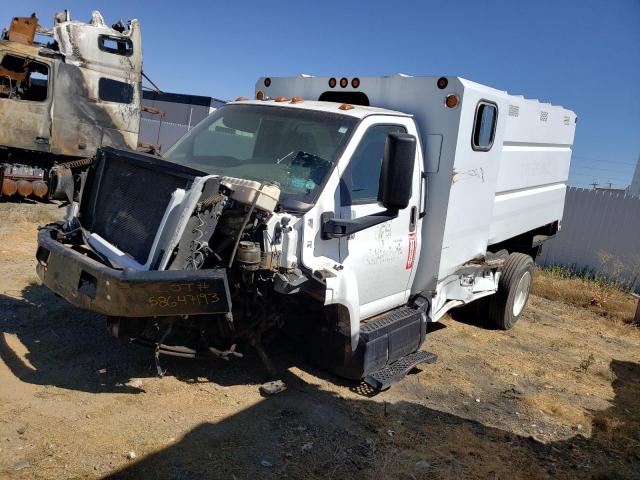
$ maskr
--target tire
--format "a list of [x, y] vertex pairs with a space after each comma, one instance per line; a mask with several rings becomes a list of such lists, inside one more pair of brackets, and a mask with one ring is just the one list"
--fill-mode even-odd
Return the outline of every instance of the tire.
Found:
[[488, 316], [492, 326], [499, 329], [507, 330], [513, 327], [519, 319], [527, 303], [533, 281], [534, 260], [529, 256], [521, 253], [513, 253], [508, 256], [502, 269], [497, 292], [489, 298]]

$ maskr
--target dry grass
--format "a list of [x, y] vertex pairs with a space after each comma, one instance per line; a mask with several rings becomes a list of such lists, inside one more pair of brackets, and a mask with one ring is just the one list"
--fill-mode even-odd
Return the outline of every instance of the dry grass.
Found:
[[35, 203], [25, 203], [8, 202], [6, 203], [0, 203], [0, 219], [2, 224], [12, 225], [19, 224], [30, 224], [43, 225], [60, 219], [64, 217], [64, 209], [60, 209], [57, 204]]
[[522, 399], [522, 403], [524, 407], [536, 411], [541, 411], [553, 417], [560, 422], [572, 425], [581, 424], [585, 425], [589, 422], [582, 407], [569, 403], [558, 395], [551, 392], [541, 392], [525, 395]]
[[635, 314], [637, 299], [613, 284], [598, 280], [578, 276], [564, 269], [558, 268], [546, 268], [544, 269], [537, 269], [534, 282], [533, 293], [541, 297], [551, 300], [565, 302], [588, 310], [592, 312], [615, 321], [625, 323], [632, 323]]

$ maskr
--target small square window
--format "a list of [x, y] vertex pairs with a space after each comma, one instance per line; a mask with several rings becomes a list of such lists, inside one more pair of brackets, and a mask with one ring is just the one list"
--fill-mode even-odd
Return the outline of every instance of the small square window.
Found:
[[132, 101], [134, 92], [133, 85], [115, 80], [106, 78], [100, 78], [99, 83], [99, 98], [103, 101], [130, 104]]
[[100, 35], [98, 39], [98, 43], [99, 49], [105, 52], [125, 56], [131, 56], [133, 52], [133, 44], [131, 40], [127, 38], [113, 37], [105, 35]]
[[476, 111], [472, 139], [472, 148], [477, 151], [488, 151], [491, 149], [495, 135], [497, 115], [497, 107], [495, 104], [484, 101], [478, 103]]

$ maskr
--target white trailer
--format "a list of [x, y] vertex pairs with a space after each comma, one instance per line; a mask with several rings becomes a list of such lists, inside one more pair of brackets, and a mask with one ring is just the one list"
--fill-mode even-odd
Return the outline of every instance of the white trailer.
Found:
[[[256, 82], [256, 100], [239, 99], [217, 110], [180, 141], [165, 155], [172, 163], [112, 150], [102, 151], [85, 190], [78, 215], [65, 228], [83, 226], [86, 245], [115, 268], [112, 272], [76, 257], [79, 266], [66, 285], [60, 281], [61, 271], [52, 272], [51, 258], [69, 257], [68, 249], [46, 230], [39, 237], [48, 260], [38, 268], [45, 284], [75, 304], [117, 317], [116, 333], [121, 336], [141, 319], [176, 316], [182, 325], [205, 315], [229, 319], [241, 325], [261, 323], [248, 341], [259, 348], [260, 333], [276, 325], [303, 336], [310, 357], [329, 369], [349, 378], [366, 378], [373, 386], [384, 387], [418, 363], [434, 358], [418, 349], [425, 339], [426, 322], [439, 320], [449, 309], [483, 298], [484, 315], [500, 328], [512, 328], [524, 309], [532, 283], [533, 261], [542, 242], [560, 229], [577, 115], [566, 109], [517, 96], [456, 77], [303, 77], [261, 78]], [[108, 285], [119, 284], [130, 291], [130, 281], [168, 278], [189, 285], [196, 269], [216, 277], [216, 298], [225, 298], [205, 307], [171, 297], [146, 299], [150, 308], [128, 308], [107, 298]], [[137, 215], [138, 204], [106, 208], [100, 197], [101, 185], [118, 186], [118, 197], [128, 198], [139, 183], [129, 186], [115, 182], [131, 176], [116, 169], [137, 164], [148, 169], [152, 164], [157, 183], [163, 175], [174, 180], [155, 203], [161, 207], [154, 224], [146, 225], [151, 214]], [[88, 301], [79, 292], [78, 271], [89, 272], [95, 297]], [[221, 199], [215, 215], [201, 205], [214, 194]], [[142, 228], [147, 230], [143, 249], [127, 235]], [[256, 309], [268, 313], [262, 323], [255, 321]], [[242, 295], [259, 290], [260, 301]], [[227, 343], [242, 340], [228, 334]]]

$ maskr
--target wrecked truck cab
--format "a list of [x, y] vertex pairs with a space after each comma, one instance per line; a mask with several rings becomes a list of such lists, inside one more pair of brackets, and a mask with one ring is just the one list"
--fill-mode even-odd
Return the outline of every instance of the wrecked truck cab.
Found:
[[275, 328], [283, 327], [292, 308], [281, 297], [301, 293], [317, 315], [323, 308], [325, 289], [299, 261], [299, 242], [302, 214], [313, 206], [357, 124], [357, 117], [313, 110], [290, 111], [272, 106], [234, 104], [222, 107], [196, 127], [163, 158], [111, 148], [100, 149], [89, 168], [78, 205], [71, 206], [66, 222], [49, 225], [40, 230], [37, 271], [44, 284], [74, 305], [108, 315], [111, 331], [123, 340], [155, 346], [163, 353], [172, 354], [178, 348], [183, 356], [229, 351], [239, 341], [261, 349], [261, 335]]
[[26, 197], [65, 199], [73, 196], [79, 184], [79, 175], [99, 147], [137, 149], [141, 106], [142, 55], [140, 26], [138, 20], [132, 20], [125, 25], [120, 21], [109, 27], [99, 11], [94, 11], [89, 23], [71, 19], [67, 10], [55, 15], [53, 27], [48, 28], [40, 24], [37, 16], [14, 18], [0, 39], [0, 197], [18, 195]]

